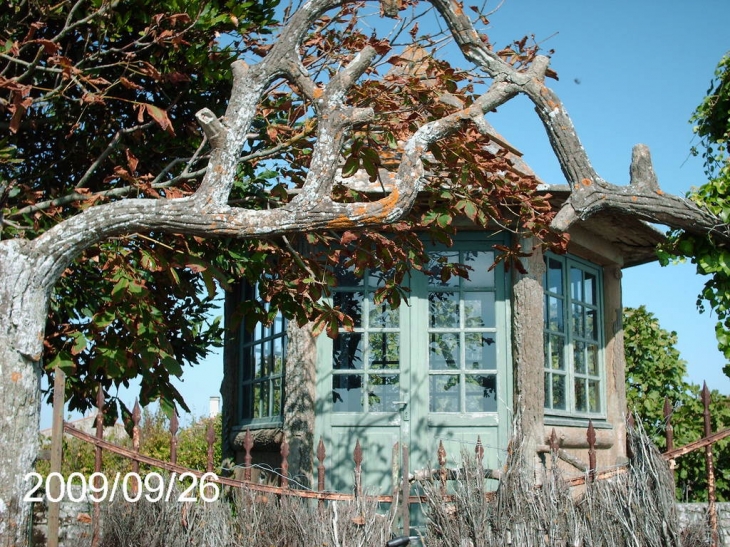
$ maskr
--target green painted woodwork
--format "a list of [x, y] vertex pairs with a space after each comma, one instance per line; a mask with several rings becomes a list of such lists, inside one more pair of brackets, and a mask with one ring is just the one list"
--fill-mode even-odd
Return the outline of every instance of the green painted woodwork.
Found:
[[[460, 237], [452, 248], [434, 248], [428, 275], [415, 271], [411, 277], [409, 299], [397, 311], [376, 303], [373, 295], [379, 284], [378, 273], [371, 273], [363, 280], [342, 271], [340, 288], [332, 300], [355, 319], [355, 331], [341, 334], [335, 341], [321, 335], [318, 341], [317, 399], [315, 435], [324, 439], [327, 448], [328, 488], [345, 492], [353, 486], [353, 450], [358, 439], [363, 449], [363, 481], [366, 487], [388, 493], [392, 488], [391, 470], [394, 443], [407, 444], [410, 456], [410, 470], [436, 467], [438, 443], [443, 441], [451, 468], [460, 464], [462, 449], [473, 454], [478, 435], [485, 447], [485, 467], [497, 467], [503, 462], [511, 421], [512, 378], [509, 355], [509, 300], [505, 275], [501, 264], [489, 271], [494, 262], [493, 244], [505, 241], [475, 233]], [[473, 268], [467, 280], [459, 277], [441, 278], [441, 261], [462, 263]]]

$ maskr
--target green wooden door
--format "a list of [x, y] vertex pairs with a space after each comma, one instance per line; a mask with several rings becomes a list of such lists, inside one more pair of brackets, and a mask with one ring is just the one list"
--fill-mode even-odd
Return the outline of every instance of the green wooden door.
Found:
[[[375, 303], [374, 294], [382, 280], [377, 273], [359, 279], [344, 271], [332, 302], [355, 319], [355, 331], [341, 333], [335, 341], [319, 337], [318, 397], [316, 434], [324, 439], [327, 448], [328, 488], [346, 492], [353, 484], [352, 452], [358, 439], [363, 449], [363, 483], [383, 494], [392, 489], [391, 471], [393, 444], [408, 445], [411, 471], [435, 467], [438, 443], [443, 442], [449, 456], [449, 466], [458, 466], [464, 447], [472, 451], [478, 435], [485, 447], [485, 465], [496, 467], [502, 462], [508, 434], [512, 386], [509, 372], [507, 314], [504, 277], [501, 265], [489, 271], [494, 262], [493, 240], [480, 239], [464, 240], [449, 250], [434, 250], [427, 274], [413, 273], [408, 302], [396, 310]], [[447, 275], [444, 264], [453, 262], [470, 267], [469, 280]]]

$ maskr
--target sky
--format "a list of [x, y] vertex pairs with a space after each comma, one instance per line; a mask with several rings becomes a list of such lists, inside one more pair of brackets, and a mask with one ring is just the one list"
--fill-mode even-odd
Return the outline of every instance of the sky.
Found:
[[[547, 82], [560, 96], [599, 175], [611, 183], [627, 185], [632, 146], [641, 142], [649, 146], [662, 190], [682, 195], [704, 181], [701, 161], [688, 153], [695, 141], [688, 119], [705, 95], [717, 63], [730, 46], [727, 24], [730, 19], [729, 0], [611, 0], [507, 0], [491, 15], [487, 35], [499, 46], [533, 33], [544, 50], [555, 49], [551, 64], [561, 80]], [[662, 268], [656, 263], [623, 270], [624, 306], [644, 305], [657, 316], [663, 328], [677, 332], [680, 354], [688, 362], [689, 380], [730, 394], [730, 380], [721, 372], [726, 360], [716, 348], [714, 333], [715, 318], [709, 313], [699, 314], [695, 302], [704, 282], [689, 263]], [[519, 99], [487, 118], [503, 136], [524, 153], [524, 159], [542, 180], [553, 185], [566, 183], [538, 119], [527, 99]], [[196, 416], [207, 414], [209, 397], [218, 395], [222, 378], [222, 356], [217, 351], [197, 367], [187, 368], [178, 387]], [[42, 414], [42, 428], [50, 424], [50, 412], [46, 407]], [[488, 12], [500, 4], [493, 0], [485, 5]], [[133, 392], [121, 396], [133, 402]]]

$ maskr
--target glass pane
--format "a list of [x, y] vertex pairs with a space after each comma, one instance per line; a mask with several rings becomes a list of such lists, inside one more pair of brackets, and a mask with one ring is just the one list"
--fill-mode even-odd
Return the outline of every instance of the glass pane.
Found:
[[578, 341], [574, 341], [573, 345], [574, 347], [574, 369], [577, 374], [586, 374], [585, 343]]
[[399, 410], [393, 403], [400, 400], [399, 375], [369, 375], [368, 396], [368, 406], [370, 412], [395, 412]]
[[254, 384], [254, 411], [253, 418], [261, 418], [269, 416], [269, 383], [266, 381], [264, 382]]
[[363, 357], [361, 345], [362, 333], [346, 333], [340, 332], [337, 339], [333, 340], [333, 369], [337, 370], [354, 369], [363, 369]]
[[450, 263], [459, 263], [460, 260], [458, 251], [441, 251], [429, 253], [431, 259], [426, 271], [428, 272], [429, 279], [428, 282], [430, 286], [442, 287], [444, 288], [449, 287], [453, 288], [459, 286], [459, 276], [450, 276], [449, 273], [443, 266]]
[[369, 335], [369, 368], [376, 369], [399, 369], [399, 333], [375, 333]]
[[497, 412], [497, 379], [495, 375], [465, 375], [465, 382], [466, 412]]
[[432, 370], [452, 369], [460, 367], [460, 354], [459, 335], [455, 333], [433, 333], [430, 335], [429, 350], [429, 368]]
[[263, 343], [260, 343], [253, 347], [254, 365], [254, 378], [263, 378], [264, 374], [263, 351], [264, 347]]
[[274, 363], [273, 372], [276, 374], [281, 374], [283, 369], [283, 365], [285, 352], [284, 345], [284, 338], [279, 337], [273, 341], [274, 355]]
[[371, 299], [370, 301], [369, 326], [373, 328], [397, 328], [399, 323], [399, 310], [393, 309], [386, 303], [377, 305]]
[[464, 304], [465, 328], [493, 328], [496, 326], [495, 307], [495, 293], [491, 292], [472, 292], [463, 294]]
[[588, 272], [584, 272], [585, 279], [584, 280], [584, 301], [589, 304], [593, 305], [597, 305], [596, 292], [596, 276], [593, 274]]
[[469, 271], [469, 280], [463, 280], [463, 287], [494, 287], [494, 270], [488, 271], [494, 263], [494, 252], [476, 252], [468, 251], [463, 253], [463, 263], [471, 268]]
[[355, 274], [354, 267], [347, 268], [342, 266], [338, 266], [335, 270], [335, 274], [337, 281], [338, 286], [343, 287], [352, 287], [359, 286], [363, 284], [363, 278]]
[[553, 373], [551, 381], [552, 391], [552, 404], [551, 408], [555, 409], [566, 410], [566, 377], [562, 375]]
[[335, 374], [332, 378], [332, 386], [333, 408], [334, 412], [361, 412], [365, 409], [363, 407], [362, 386], [362, 375], [345, 375]]
[[579, 336], [581, 337], [585, 336], [584, 323], [584, 313], [585, 309], [582, 305], [574, 304], [572, 306], [572, 332], [575, 336]]
[[564, 355], [564, 338], [557, 335], [550, 335], [550, 352], [551, 360], [550, 364], [553, 370], [565, 370]]
[[551, 258], [548, 259], [547, 280], [547, 290], [557, 294], [563, 294], [562, 263], [559, 261]]
[[598, 346], [594, 344], [587, 344], [587, 367], [588, 374], [594, 376], [599, 376]]
[[457, 328], [460, 326], [459, 317], [459, 300], [458, 295], [450, 292], [431, 292], [429, 295], [430, 326], [436, 328]]
[[600, 400], [600, 382], [596, 380], [590, 380], [588, 383], [588, 387], [589, 391], [588, 395], [589, 399], [589, 404], [590, 412], [596, 413], [600, 412], [601, 407]]
[[272, 416], [280, 416], [282, 413], [282, 403], [283, 399], [282, 380], [280, 379], [275, 379], [272, 383], [273, 389]]
[[586, 385], [584, 380], [580, 379], [576, 379], [575, 384], [575, 407], [576, 411], [583, 412], [587, 412], [587, 400]]
[[587, 309], [585, 311], [585, 336], [593, 340], [598, 340], [598, 331], [597, 310]]
[[574, 300], [583, 300], [583, 272], [579, 269], [571, 266], [570, 271], [570, 275], [571, 297]]
[[459, 399], [459, 394], [460, 388], [458, 375], [431, 375], [430, 380], [429, 407], [431, 412], [458, 412], [460, 408]]
[[497, 368], [496, 335], [493, 333], [465, 333], [465, 369], [489, 369], [493, 370]]
[[549, 318], [547, 328], [554, 331], [564, 332], [564, 325], [563, 302], [562, 300], [554, 297], [547, 297], [547, 302], [546, 309]]
[[335, 307], [339, 307], [340, 310], [352, 318], [355, 327], [362, 327], [362, 315], [363, 293], [359, 292], [335, 292], [333, 296], [333, 303]]
[[242, 417], [245, 419], [249, 419], [253, 418], [254, 411], [253, 410], [254, 406], [253, 401], [253, 386], [251, 384], [243, 386], [242, 399]]

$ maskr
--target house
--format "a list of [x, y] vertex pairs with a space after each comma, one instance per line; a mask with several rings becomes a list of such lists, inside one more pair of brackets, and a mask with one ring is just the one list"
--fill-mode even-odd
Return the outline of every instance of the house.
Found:
[[[520, 435], [537, 467], [543, 464], [543, 447], [554, 428], [565, 451], [587, 463], [586, 429], [590, 420], [596, 429], [599, 469], [625, 461], [625, 363], [622, 338], [621, 269], [655, 260], [654, 248], [664, 237], [656, 229], [629, 216], [604, 213], [572, 226], [567, 254], [537, 253], [525, 260], [526, 274], [495, 264], [495, 244], [510, 245], [513, 235], [462, 225], [451, 248], [433, 246], [430, 251], [434, 260], [428, 273], [414, 272], [409, 281], [410, 299], [396, 310], [375, 303], [372, 296], [379, 283], [378, 271], [360, 279], [343, 270], [332, 300], [355, 319], [355, 329], [330, 340], [325, 334], [315, 338], [308, 327], [287, 326], [280, 317], [269, 327], [258, 326], [253, 333], [240, 328], [226, 342], [223, 387], [224, 444], [240, 463], [243, 458], [244, 431], [253, 431], [257, 448], [255, 460], [276, 467], [280, 461], [279, 446], [285, 435], [290, 445], [290, 472], [304, 482], [312, 478], [314, 446], [322, 438], [327, 449], [328, 489], [346, 491], [352, 488], [352, 451], [357, 440], [363, 448], [363, 482], [386, 492], [389, 488], [393, 445], [397, 442], [408, 446], [411, 470], [434, 468], [438, 444], [442, 442], [454, 466], [465, 448], [472, 451], [478, 436], [485, 449], [484, 466], [497, 469], [504, 464], [515, 418], [519, 413]], [[443, 281], [439, 275], [439, 256], [472, 267], [469, 279], [455, 278]], [[494, 131], [491, 145], [508, 149], [515, 169], [530, 173], [519, 154]], [[240, 286], [226, 300], [226, 314], [230, 317], [238, 302], [250, 298], [252, 287]], [[557, 206], [568, 196], [568, 187], [543, 185]]]

